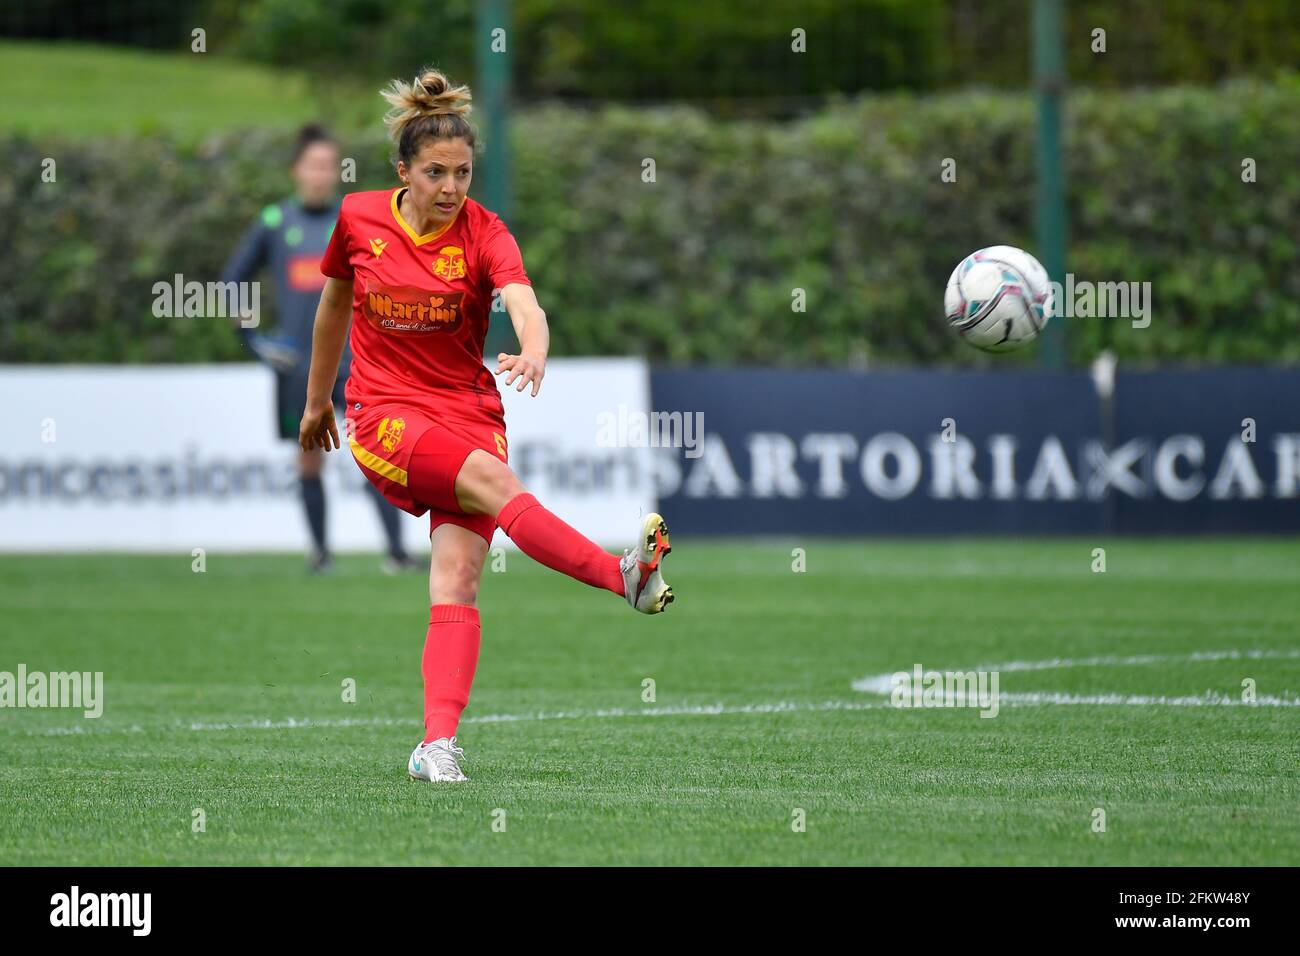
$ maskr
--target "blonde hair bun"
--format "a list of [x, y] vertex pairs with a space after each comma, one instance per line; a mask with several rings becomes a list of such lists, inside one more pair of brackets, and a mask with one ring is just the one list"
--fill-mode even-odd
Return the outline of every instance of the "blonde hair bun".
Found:
[[383, 119], [393, 142], [400, 141], [404, 129], [412, 122], [426, 118], [446, 115], [466, 118], [471, 111], [471, 93], [469, 87], [464, 85], [453, 86], [440, 70], [425, 67], [410, 83], [395, 78], [381, 94], [391, 107]]

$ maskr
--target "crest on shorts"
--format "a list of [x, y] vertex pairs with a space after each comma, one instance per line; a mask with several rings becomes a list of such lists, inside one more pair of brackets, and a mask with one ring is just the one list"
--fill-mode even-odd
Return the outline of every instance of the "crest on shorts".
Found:
[[385, 451], [392, 452], [401, 441], [406, 424], [404, 418], [389, 418], [385, 417], [378, 426], [377, 437]]
[[432, 266], [433, 273], [443, 279], [449, 281], [466, 277], [466, 267], [464, 257], [464, 251], [461, 247], [449, 245], [441, 248]]

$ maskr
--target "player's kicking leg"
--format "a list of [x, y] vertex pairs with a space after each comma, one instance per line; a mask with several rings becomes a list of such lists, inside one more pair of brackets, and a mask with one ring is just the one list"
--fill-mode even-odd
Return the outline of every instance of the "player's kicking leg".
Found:
[[670, 541], [667, 527], [661, 515], [652, 512], [646, 516], [642, 524], [641, 535], [635, 548], [626, 552], [620, 564], [624, 585], [624, 595], [630, 606], [649, 615], [660, 612], [674, 599], [672, 588], [662, 579], [661, 562], [671, 551]]
[[465, 458], [456, 477], [455, 492], [458, 506], [464, 513], [491, 515], [499, 526], [525, 554], [542, 564], [589, 585], [623, 596], [634, 609], [649, 614], [660, 613], [673, 599], [672, 590], [663, 579], [660, 564], [670, 549], [666, 525], [657, 513], [645, 517], [634, 549], [622, 558], [601, 548], [540, 504], [532, 494], [528, 493], [506, 464], [485, 450], [476, 449]]

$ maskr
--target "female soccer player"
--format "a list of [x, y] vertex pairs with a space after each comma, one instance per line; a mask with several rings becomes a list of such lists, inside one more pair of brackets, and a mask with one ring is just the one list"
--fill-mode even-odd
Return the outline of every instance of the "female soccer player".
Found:
[[[338, 144], [325, 129], [313, 123], [300, 129], [290, 167], [295, 189], [294, 197], [265, 207], [258, 221], [248, 230], [224, 270], [222, 282], [246, 282], [254, 279], [264, 266], [273, 274], [277, 310], [276, 333], [267, 336], [238, 324], [237, 330], [250, 351], [274, 370], [276, 379], [277, 423], [282, 439], [298, 437], [307, 380], [313, 318], [325, 280], [319, 266], [338, 215], [339, 203], [334, 190], [339, 178], [340, 160]], [[298, 463], [300, 493], [314, 547], [309, 567], [314, 572], [329, 571], [332, 561], [327, 541], [325, 495], [321, 476], [322, 458], [319, 449], [302, 450]], [[402, 546], [399, 514], [373, 487], [366, 487], [376, 503], [389, 550], [383, 567], [387, 574], [417, 566]], [[345, 401], [341, 382], [332, 395], [339, 406]], [[344, 357], [339, 377], [346, 380], [348, 360]]]
[[489, 544], [498, 526], [531, 558], [587, 584], [619, 594], [638, 612], [659, 613], [674, 597], [659, 568], [670, 548], [668, 530], [659, 514], [646, 515], [635, 547], [622, 557], [608, 553], [543, 507], [510, 470], [502, 402], [493, 376], [482, 363], [493, 290], [498, 289], [521, 346], [518, 354], [498, 354], [495, 373], [535, 397], [542, 383], [549, 344], [548, 321], [535, 296], [514, 239], [498, 217], [467, 196], [472, 177], [475, 133], [468, 120], [470, 93], [466, 86], [452, 87], [442, 73], [426, 68], [411, 84], [395, 80], [383, 95], [392, 108], [385, 116], [401, 187], [346, 195], [320, 271], [328, 278], [316, 313], [305, 411], [299, 428], [302, 449], [341, 447], [330, 396], [351, 317], [352, 374], [346, 385], [347, 441], [362, 472], [393, 504], [416, 515], [431, 514], [430, 619], [423, 652], [425, 737], [411, 755], [407, 769], [413, 780], [464, 781], [454, 732], [468, 700], [481, 642], [477, 590]]

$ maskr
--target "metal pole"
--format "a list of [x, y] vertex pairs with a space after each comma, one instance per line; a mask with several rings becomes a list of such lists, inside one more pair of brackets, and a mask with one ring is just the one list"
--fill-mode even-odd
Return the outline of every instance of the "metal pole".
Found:
[[[508, 133], [511, 62], [511, 52], [515, 39], [510, 33], [510, 0], [480, 0], [476, 5], [475, 43], [477, 74], [475, 97], [484, 117], [483, 129], [485, 140], [481, 164], [476, 165], [473, 191], [476, 199], [511, 225], [512, 203]], [[490, 313], [484, 353], [492, 359], [501, 351], [516, 352], [518, 347], [508, 316], [504, 311]]]
[[[1051, 279], [1064, 285], [1066, 272], [1066, 208], [1061, 152], [1061, 108], [1066, 82], [1063, 36], [1062, 0], [1033, 0], [1032, 28], [1034, 81], [1038, 106], [1037, 149], [1036, 226], [1039, 256]], [[1067, 354], [1065, 321], [1060, 317], [1061, 303], [1057, 303], [1057, 315], [1044, 330], [1040, 348], [1041, 361], [1044, 367], [1058, 370], [1065, 367]]]

